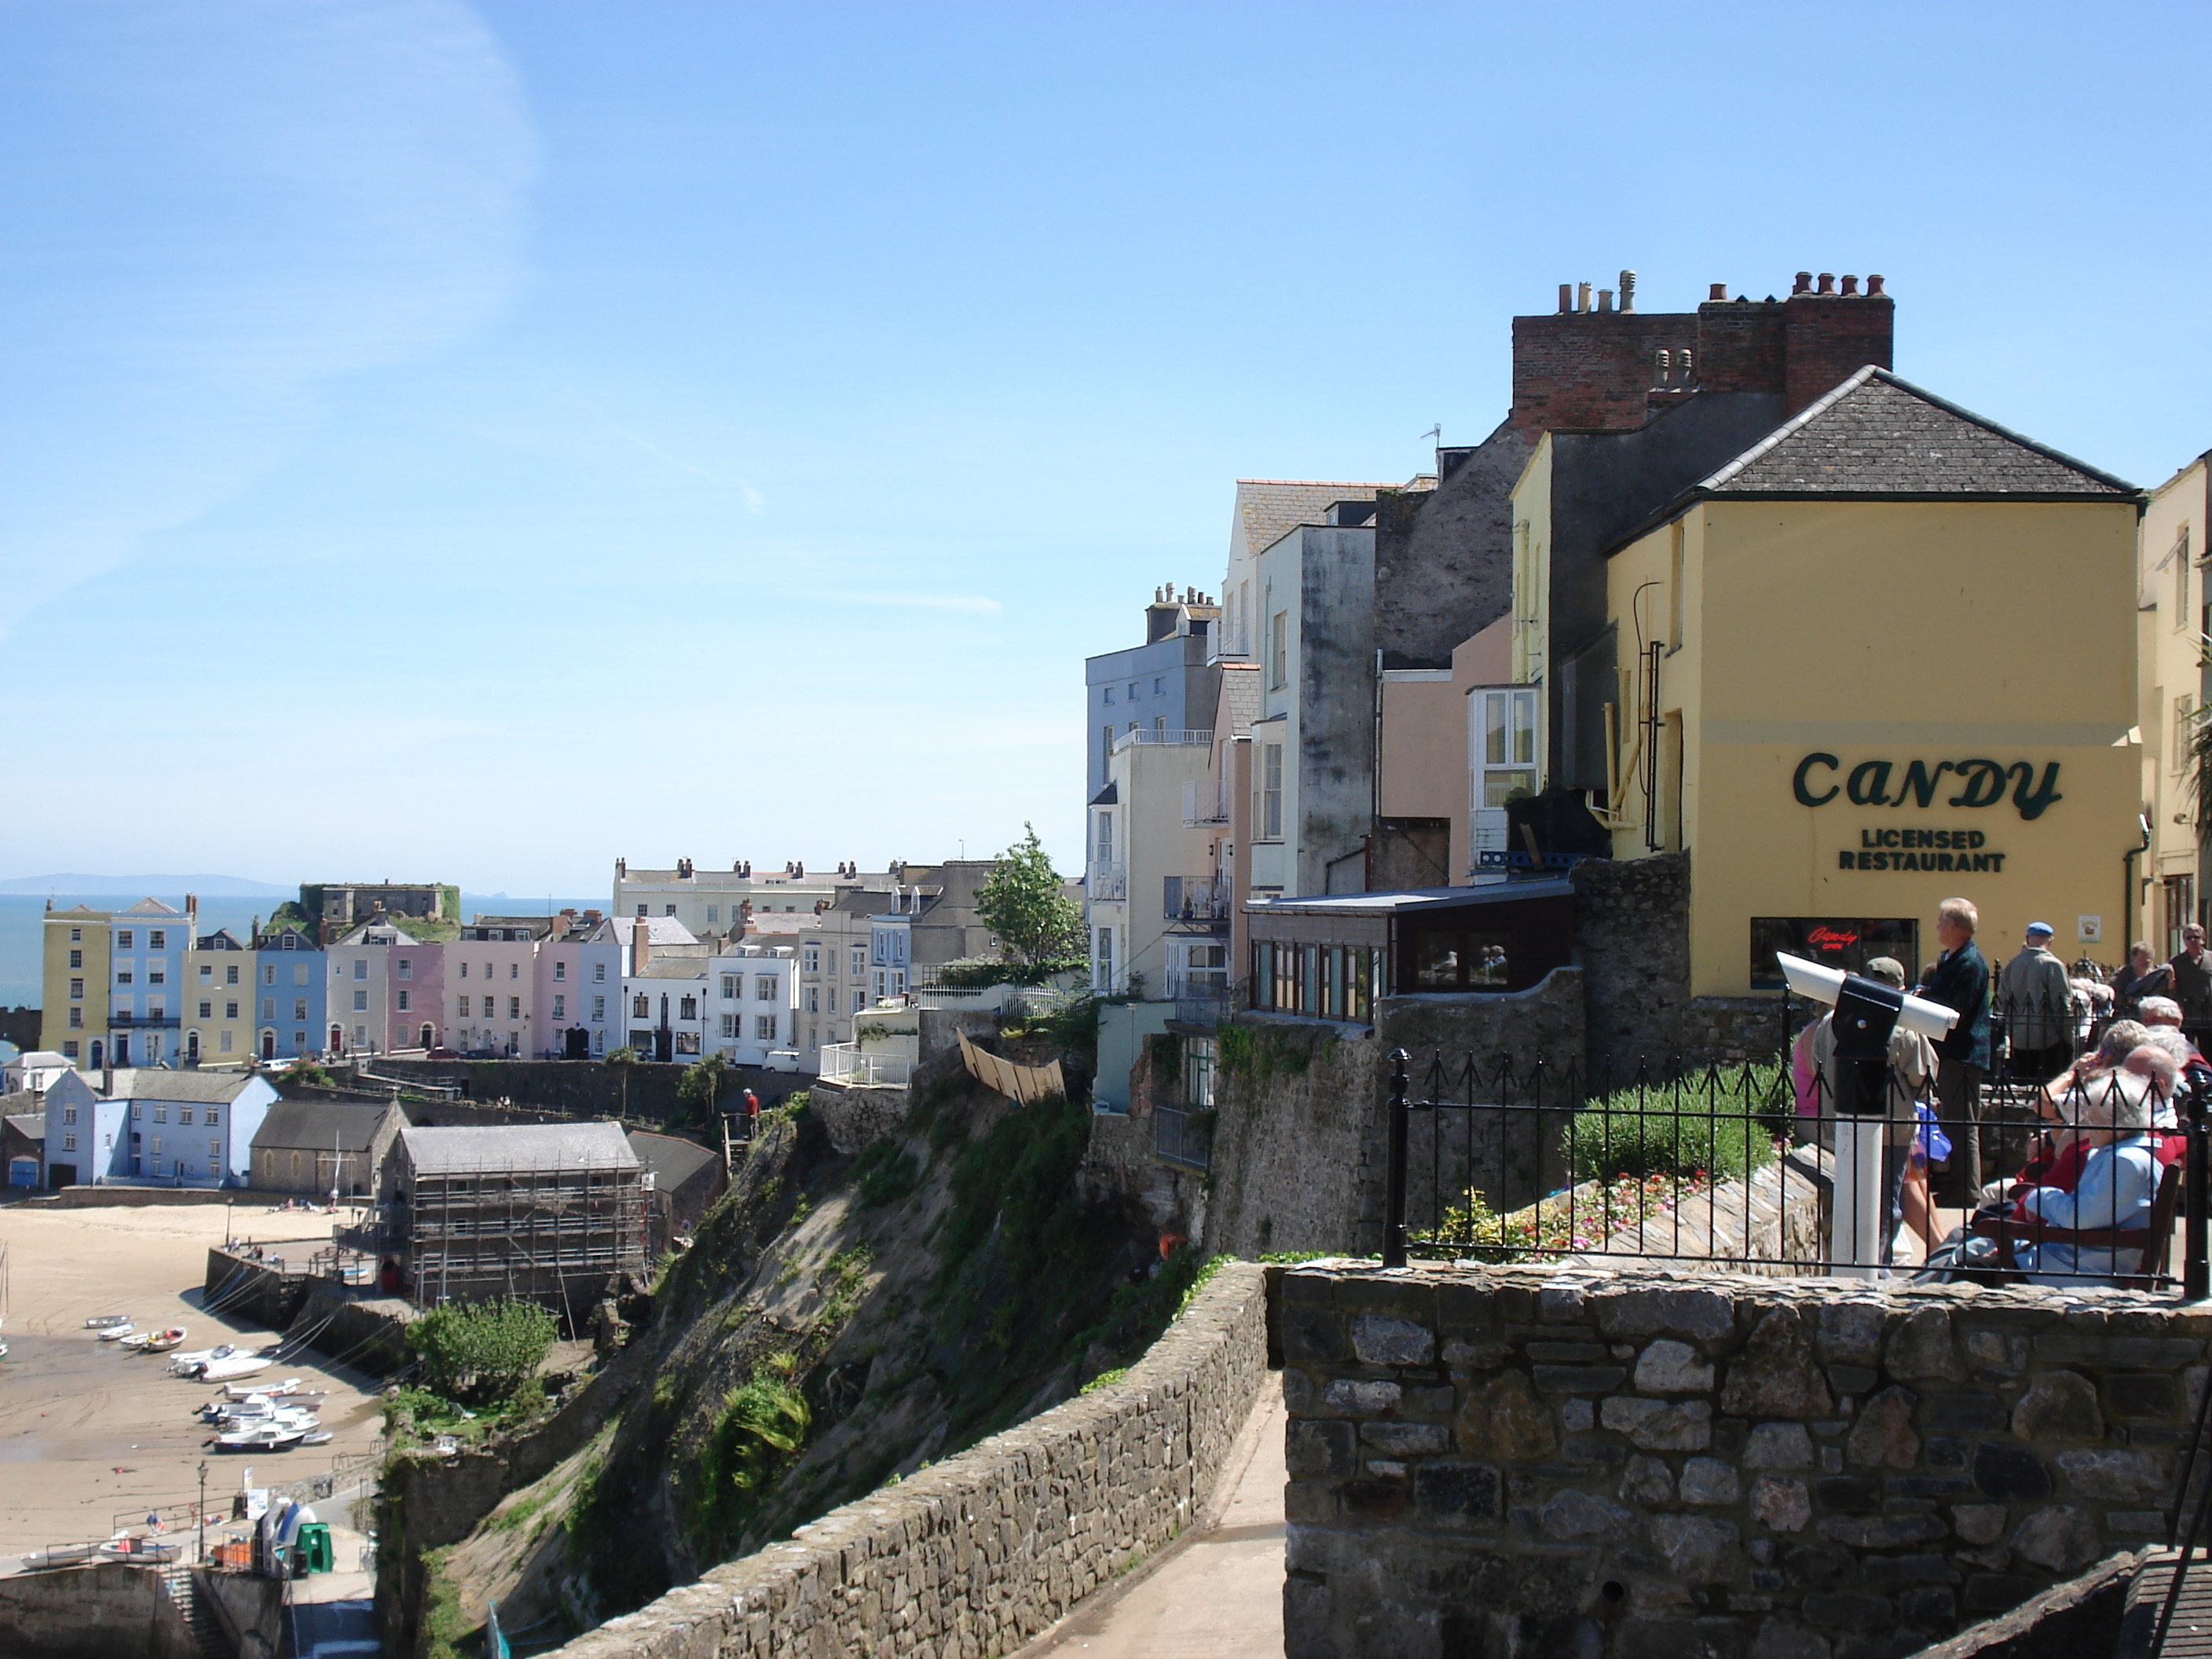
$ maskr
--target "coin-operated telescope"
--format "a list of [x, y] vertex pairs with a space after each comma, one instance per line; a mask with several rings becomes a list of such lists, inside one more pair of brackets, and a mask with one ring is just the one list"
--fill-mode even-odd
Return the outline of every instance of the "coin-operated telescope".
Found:
[[1887, 1051], [1893, 1033], [1899, 1027], [1935, 1041], [1945, 1036], [1960, 1018], [1957, 1011], [1874, 980], [1783, 953], [1778, 961], [1790, 989], [1809, 1000], [1832, 1005], [1834, 1066], [1827, 1080], [1835, 1125], [1834, 1182], [1831, 1208], [1829, 1255], [1840, 1276], [1880, 1278], [1882, 1248], [1888, 1223], [1882, 1192], [1882, 1152], [1893, 1087]]

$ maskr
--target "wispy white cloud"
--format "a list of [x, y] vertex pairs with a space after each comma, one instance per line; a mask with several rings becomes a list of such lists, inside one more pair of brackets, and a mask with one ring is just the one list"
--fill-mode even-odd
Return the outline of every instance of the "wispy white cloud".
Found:
[[0, 320], [0, 349], [12, 362], [0, 413], [0, 632], [76, 585], [132, 559], [149, 534], [192, 521], [279, 465], [318, 418], [318, 400], [333, 378], [421, 357], [468, 333], [504, 305], [523, 280], [526, 197], [537, 147], [518, 79], [492, 36], [459, 0], [259, 0], [91, 7], [61, 1], [12, 7], [0, 92], [0, 231], [11, 304]]
[[839, 596], [839, 603], [969, 613], [995, 617], [1003, 614], [1004, 607], [1000, 599], [984, 595], [939, 594], [876, 591], [860, 591]]

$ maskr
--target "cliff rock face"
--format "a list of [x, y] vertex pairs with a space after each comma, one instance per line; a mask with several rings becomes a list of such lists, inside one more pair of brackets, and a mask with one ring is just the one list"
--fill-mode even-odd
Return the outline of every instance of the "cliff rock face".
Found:
[[[483, 1621], [487, 1600], [498, 1600], [503, 1626], [543, 1637], [580, 1632], [771, 1540], [831, 1509], [1067, 1398], [1094, 1375], [1129, 1363], [1165, 1325], [1197, 1266], [1188, 1252], [1163, 1265], [1156, 1231], [1138, 1204], [1079, 1176], [1093, 1122], [1088, 1108], [1053, 1100], [1017, 1108], [956, 1073], [916, 1090], [905, 1122], [854, 1157], [841, 1156], [808, 1110], [773, 1114], [688, 1252], [664, 1267], [648, 1317], [595, 1383], [589, 1421], [563, 1421], [560, 1460], [538, 1478], [478, 1500], [478, 1522], [439, 1559], [416, 1601], [440, 1612], [404, 1619], [392, 1652], [430, 1654]], [[514, 1462], [535, 1472], [547, 1467], [517, 1447]]]

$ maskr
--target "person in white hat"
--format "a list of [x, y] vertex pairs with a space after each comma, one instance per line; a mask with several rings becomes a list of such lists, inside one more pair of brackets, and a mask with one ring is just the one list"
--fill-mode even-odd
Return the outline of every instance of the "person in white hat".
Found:
[[2067, 1067], [2073, 1059], [2069, 982], [2063, 964], [2049, 949], [2054, 933], [2049, 922], [2032, 921], [2024, 931], [2022, 949], [2002, 968], [1994, 1010], [2004, 1022], [2008, 1074], [2016, 1081], [2045, 1082]]
[[[2068, 1231], [2141, 1228], [2148, 1224], [2160, 1171], [2148, 1138], [2153, 1108], [2151, 1086], [2146, 1078], [2123, 1070], [2090, 1079], [2067, 1097], [2074, 1120], [2072, 1134], [2092, 1146], [2071, 1192], [2039, 1185], [2021, 1195], [2021, 1218]], [[2141, 1271], [2140, 1253], [2045, 1240], [2014, 1255], [2039, 1282], [2094, 1281]]]

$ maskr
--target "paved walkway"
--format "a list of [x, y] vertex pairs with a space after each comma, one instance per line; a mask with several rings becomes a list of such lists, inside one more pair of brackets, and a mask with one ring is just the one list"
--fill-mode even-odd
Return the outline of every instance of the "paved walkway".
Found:
[[1171, 1653], [1177, 1659], [1279, 1659], [1284, 1649], [1282, 1605], [1284, 1575], [1286, 1419], [1278, 1374], [1273, 1374], [1255, 1410], [1256, 1437], [1248, 1430], [1249, 1462], [1237, 1474], [1218, 1528], [1172, 1548], [1141, 1579], [1102, 1592], [1073, 1615], [1040, 1652], [1102, 1659], [1155, 1659]]

